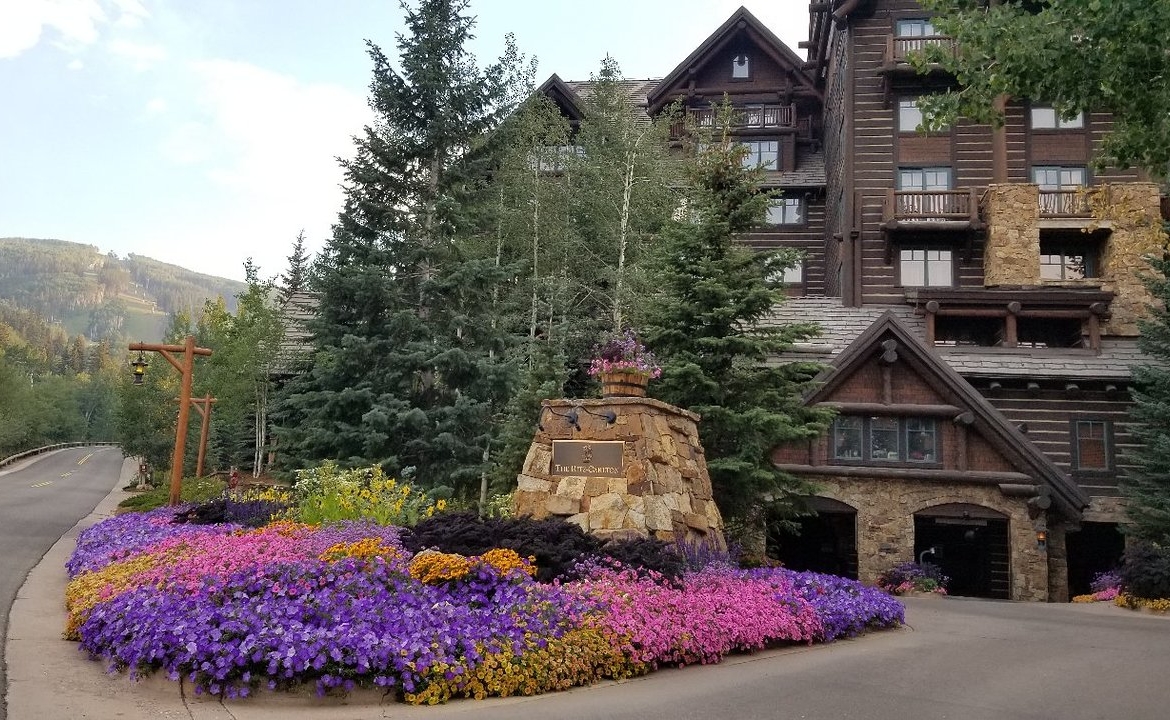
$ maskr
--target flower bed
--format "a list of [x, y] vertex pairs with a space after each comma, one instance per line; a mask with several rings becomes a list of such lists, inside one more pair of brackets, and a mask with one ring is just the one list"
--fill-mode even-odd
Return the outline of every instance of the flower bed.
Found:
[[68, 629], [89, 654], [134, 677], [158, 671], [193, 682], [197, 691], [238, 698], [263, 687], [280, 689], [311, 682], [320, 694], [362, 686], [391, 689], [410, 703], [437, 703], [454, 696], [531, 694], [644, 673], [663, 665], [718, 662], [725, 655], [784, 643], [825, 641], [903, 622], [902, 605], [883, 593], [837, 577], [775, 569], [744, 570], [718, 562], [673, 579], [611, 561], [583, 562], [574, 581], [537, 582], [531, 560], [501, 548], [471, 557], [427, 550], [414, 555], [400, 543], [398, 528], [357, 521], [311, 525], [282, 520], [254, 530], [232, 525], [170, 524], [165, 510], [119, 516], [84, 531], [68, 566], [72, 579], [67, 590]]

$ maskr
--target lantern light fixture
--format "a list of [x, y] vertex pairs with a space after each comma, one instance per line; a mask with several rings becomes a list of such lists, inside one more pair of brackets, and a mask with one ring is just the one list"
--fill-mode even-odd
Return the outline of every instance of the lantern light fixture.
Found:
[[137, 358], [129, 362], [133, 373], [133, 384], [140, 387], [143, 383], [146, 370], [149, 363], [146, 359], [143, 351], [139, 350]]

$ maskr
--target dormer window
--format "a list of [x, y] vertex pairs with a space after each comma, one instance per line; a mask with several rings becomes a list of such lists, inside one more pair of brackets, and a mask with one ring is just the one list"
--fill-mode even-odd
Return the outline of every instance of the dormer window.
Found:
[[732, 63], [732, 79], [748, 79], [750, 76], [750, 65], [748, 55], [741, 54], [734, 57]]

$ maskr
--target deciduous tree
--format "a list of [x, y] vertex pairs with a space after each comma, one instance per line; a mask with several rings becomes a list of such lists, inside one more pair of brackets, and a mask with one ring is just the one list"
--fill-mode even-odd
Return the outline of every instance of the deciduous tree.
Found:
[[996, 98], [1006, 96], [1050, 103], [1067, 116], [1090, 110], [1112, 112], [1116, 124], [1104, 142], [1101, 164], [1143, 167], [1164, 176], [1170, 157], [1170, 58], [1164, 33], [1170, 25], [1170, 3], [1159, 0], [977, 0], [921, 0], [924, 8], [936, 14], [932, 21], [938, 32], [956, 38], [957, 52], [931, 45], [917, 63], [937, 62], [954, 73], [961, 88], [948, 94], [930, 96], [921, 103], [925, 112], [938, 115], [945, 124], [960, 116], [997, 123], [1003, 119], [995, 105]]

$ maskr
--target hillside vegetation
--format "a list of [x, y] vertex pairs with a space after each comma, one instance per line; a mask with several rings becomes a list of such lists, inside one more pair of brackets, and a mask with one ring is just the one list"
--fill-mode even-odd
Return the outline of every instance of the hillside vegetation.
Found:
[[102, 254], [95, 246], [57, 240], [21, 238], [0, 238], [0, 301], [11, 309], [26, 310], [62, 327], [68, 335], [82, 335], [89, 342], [119, 343], [125, 339], [156, 341], [162, 338], [168, 315], [181, 312], [197, 317], [206, 300], [223, 297], [229, 309], [234, 311], [235, 297], [247, 287], [240, 282], [198, 273], [139, 255], [121, 258], [114, 254]]

